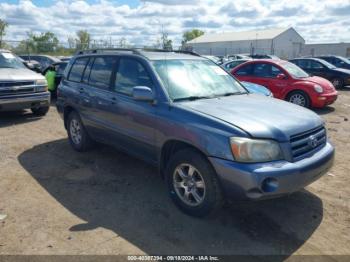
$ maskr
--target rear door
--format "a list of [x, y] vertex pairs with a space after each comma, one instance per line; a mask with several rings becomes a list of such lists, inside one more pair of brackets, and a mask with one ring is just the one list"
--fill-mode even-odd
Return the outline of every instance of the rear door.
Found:
[[113, 102], [113, 95], [110, 89], [112, 79], [116, 66], [117, 58], [114, 56], [93, 56], [90, 60], [85, 71], [82, 81], [84, 83], [84, 87], [82, 91], [84, 99], [83, 103], [86, 110], [85, 118], [87, 127], [91, 136], [93, 136], [96, 140], [110, 143], [114, 138], [114, 124], [111, 109]]
[[84, 123], [88, 118], [90, 114], [89, 110], [89, 106], [87, 102], [89, 99], [84, 91], [86, 87], [86, 84], [82, 82], [84, 72], [89, 61], [89, 57], [80, 57], [74, 61], [69, 73], [64, 83], [67, 88], [67, 97], [64, 99], [69, 102], [67, 103], [75, 106], [74, 107], [79, 113]]

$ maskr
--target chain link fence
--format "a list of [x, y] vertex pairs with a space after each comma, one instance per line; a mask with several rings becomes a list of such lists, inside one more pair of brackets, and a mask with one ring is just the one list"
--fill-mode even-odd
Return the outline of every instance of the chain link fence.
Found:
[[[75, 54], [78, 50], [92, 49], [115, 48], [131, 48], [162, 49], [162, 45], [145, 46], [147, 45], [135, 45], [129, 44], [124, 41], [118, 40], [92, 40], [88, 43], [68, 42], [61, 42], [57, 43], [51, 42], [35, 42], [28, 40], [24, 40], [20, 41], [16, 40], [2, 40], [0, 43], [0, 49], [4, 49], [9, 50], [18, 55], [48, 55], [60, 57], [61, 56], [71, 56]], [[180, 50], [182, 46], [174, 45], [172, 47], [173, 50]]]

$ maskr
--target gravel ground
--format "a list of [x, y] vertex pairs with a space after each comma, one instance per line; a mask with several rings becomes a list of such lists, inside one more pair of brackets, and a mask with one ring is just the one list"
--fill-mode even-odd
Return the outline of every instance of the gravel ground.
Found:
[[350, 120], [350, 90], [340, 91], [338, 100], [333, 106], [317, 111], [327, 122], [328, 133], [337, 150], [335, 164], [328, 174], [305, 189], [284, 198], [255, 202], [241, 202], [227, 206], [213, 219], [197, 219], [182, 214], [168, 199], [164, 183], [155, 169], [140, 161], [106, 146], [101, 146], [87, 153], [77, 153], [70, 148], [62, 121], [53, 106], [45, 118], [35, 118], [28, 112], [0, 113], [0, 213], [8, 216], [0, 221], [0, 254], [177, 254], [279, 254], [289, 256], [293, 254], [316, 255], [330, 255], [330, 259], [337, 259], [337, 255], [350, 255]]

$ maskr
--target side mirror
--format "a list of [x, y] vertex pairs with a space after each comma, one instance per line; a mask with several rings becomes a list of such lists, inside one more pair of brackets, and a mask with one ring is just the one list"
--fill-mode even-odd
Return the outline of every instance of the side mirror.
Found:
[[134, 99], [134, 100], [141, 101], [151, 102], [154, 100], [154, 96], [152, 91], [151, 88], [144, 86], [135, 86], [132, 91], [132, 95]]
[[286, 79], [287, 78], [285, 74], [281, 73], [277, 75], [277, 79], [282, 80]]

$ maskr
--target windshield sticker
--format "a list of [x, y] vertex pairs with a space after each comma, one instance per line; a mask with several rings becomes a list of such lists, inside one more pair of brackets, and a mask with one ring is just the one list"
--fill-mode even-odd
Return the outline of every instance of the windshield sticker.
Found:
[[210, 66], [217, 75], [228, 75], [227, 72], [220, 68], [221, 67], [215, 66]]
[[6, 59], [14, 59], [15, 57], [13, 54], [9, 53], [1, 53], [2, 56]]

